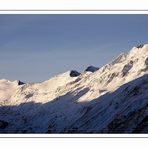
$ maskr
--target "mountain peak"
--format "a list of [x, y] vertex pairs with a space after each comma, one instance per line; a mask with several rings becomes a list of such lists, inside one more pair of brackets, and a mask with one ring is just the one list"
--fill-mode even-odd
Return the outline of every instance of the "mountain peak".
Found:
[[[136, 53], [140, 54], [139, 53], [147, 52], [148, 50], [148, 44], [142, 44], [140, 45], [139, 45], [135, 47], [132, 48], [130, 52], [132, 54], [138, 54]], [[139, 56], [140, 56], [140, 55], [139, 54]]]
[[148, 46], [148, 44], [140, 44], [135, 47], [140, 49], [141, 48], [146, 48], [144, 47]]
[[135, 47], [139, 48], [143, 48], [144, 44], [140, 44]]

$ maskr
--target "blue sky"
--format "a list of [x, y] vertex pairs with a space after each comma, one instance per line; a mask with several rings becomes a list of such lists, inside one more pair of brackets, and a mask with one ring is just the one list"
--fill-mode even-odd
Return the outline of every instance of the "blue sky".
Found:
[[14, 15], [15, 14], [3, 15], [1, 13], [0, 18], [0, 79], [4, 78], [11, 80], [19, 79], [25, 82], [39, 82], [48, 79], [53, 76], [64, 72], [73, 69], [82, 72], [87, 66], [92, 65], [100, 67], [105, 64], [109, 62], [118, 55], [123, 52], [127, 52], [131, 48], [141, 43], [148, 43], [148, 15], [122, 15], [124, 14], [118, 15], [88, 14], [79, 15], [69, 14], [65, 15], [59, 14], [60, 15], [53, 14], [39, 15], [37, 14], [33, 15], [29, 14], [29, 15], [22, 14]]

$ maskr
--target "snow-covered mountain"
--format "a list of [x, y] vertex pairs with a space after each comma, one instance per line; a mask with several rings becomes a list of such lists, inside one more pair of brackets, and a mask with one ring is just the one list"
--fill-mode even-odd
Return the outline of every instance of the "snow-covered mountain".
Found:
[[84, 72], [80, 73], [76, 71], [69, 71], [54, 77], [46, 81], [39, 83], [26, 84], [20, 81], [0, 80], [0, 133], [148, 133], [148, 44], [133, 47], [128, 53], [124, 53], [120, 55], [110, 63], [100, 68], [100, 69], [92, 66], [88, 67]]

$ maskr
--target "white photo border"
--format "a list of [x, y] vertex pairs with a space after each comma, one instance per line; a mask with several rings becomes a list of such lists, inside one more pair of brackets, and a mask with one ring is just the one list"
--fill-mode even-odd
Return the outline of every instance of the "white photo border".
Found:
[[[40, 10], [17, 10], [13, 9], [15, 10], [0, 10], [0, 15], [3, 14], [39, 14], [79, 14], [93, 14], [106, 14], [104, 15], [111, 14], [119, 14], [117, 15], [128, 14], [147, 14], [148, 16], [148, 9], [136, 10], [44, 10], [46, 9]], [[148, 134], [0, 134], [0, 138], [148, 138]]]

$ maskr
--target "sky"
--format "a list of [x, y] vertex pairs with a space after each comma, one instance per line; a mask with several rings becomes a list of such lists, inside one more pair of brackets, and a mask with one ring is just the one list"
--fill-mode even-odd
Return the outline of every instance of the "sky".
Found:
[[40, 82], [48, 79], [55, 75], [63, 73], [69, 70], [76, 70], [80, 72], [84, 71], [88, 66], [92, 65], [97, 67], [101, 67], [111, 61], [117, 56], [121, 53], [129, 51], [133, 46], [137, 46], [139, 44], [143, 44], [148, 43], [148, 15], [138, 14], [140, 15], [134, 14], [87, 14], [16, 14], [0, 14], [0, 79], [19, 80], [26, 82]]

